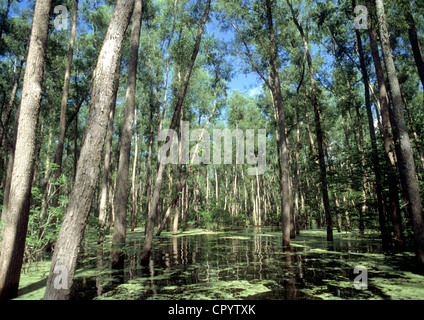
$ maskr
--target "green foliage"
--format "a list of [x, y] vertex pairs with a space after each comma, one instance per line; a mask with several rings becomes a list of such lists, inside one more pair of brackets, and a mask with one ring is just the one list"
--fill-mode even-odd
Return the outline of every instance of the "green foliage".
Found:
[[[25, 251], [25, 260], [34, 260], [38, 255], [42, 255], [47, 248], [55, 242], [59, 232], [65, 211], [66, 206], [69, 200], [64, 194], [54, 195], [53, 196], [58, 198], [59, 207], [55, 207], [49, 206], [44, 213], [42, 209], [43, 204], [43, 192], [37, 187], [32, 187], [31, 191], [34, 204], [30, 210]], [[56, 185], [60, 188], [65, 186], [68, 183], [66, 178], [62, 174], [56, 182], [52, 182], [52, 186]]]
[[199, 216], [200, 218], [198, 222], [200, 226], [210, 229], [217, 229], [225, 227], [235, 227], [240, 226], [244, 224], [244, 216], [242, 215], [234, 216], [232, 217], [230, 212], [218, 207], [214, 207], [209, 210], [200, 211]]

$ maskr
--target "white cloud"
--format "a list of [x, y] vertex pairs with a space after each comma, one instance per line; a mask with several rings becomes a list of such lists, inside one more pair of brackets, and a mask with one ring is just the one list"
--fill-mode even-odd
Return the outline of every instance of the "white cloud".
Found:
[[250, 89], [248, 93], [249, 96], [253, 97], [259, 95], [263, 93], [263, 90], [261, 86], [258, 86], [258, 87]]

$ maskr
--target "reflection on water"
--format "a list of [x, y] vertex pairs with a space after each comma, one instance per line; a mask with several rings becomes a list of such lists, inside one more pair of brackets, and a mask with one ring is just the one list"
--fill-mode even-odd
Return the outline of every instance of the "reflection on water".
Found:
[[[148, 267], [140, 264], [143, 241], [143, 235], [141, 230], [130, 235], [126, 248], [125, 269], [111, 271], [109, 252], [109, 248], [85, 246], [79, 264], [83, 274], [77, 274], [74, 286], [74, 299], [92, 299], [96, 297], [114, 299], [170, 299], [174, 300], [189, 299], [284, 299], [290, 300], [327, 298], [366, 299], [371, 297], [388, 298], [381, 290], [372, 284], [372, 277], [377, 274], [380, 267], [400, 262], [382, 254], [380, 241], [374, 239], [358, 240], [350, 234], [339, 233], [331, 243], [325, 241], [325, 233], [320, 230], [306, 230], [296, 237], [291, 248], [284, 251], [281, 244], [281, 232], [271, 228], [254, 228], [221, 232], [187, 233], [175, 237], [166, 233], [155, 239], [153, 252]], [[370, 285], [367, 291], [354, 289], [353, 281], [356, 276], [353, 272], [354, 266], [365, 263], [369, 268]], [[85, 275], [85, 269], [94, 271]]]

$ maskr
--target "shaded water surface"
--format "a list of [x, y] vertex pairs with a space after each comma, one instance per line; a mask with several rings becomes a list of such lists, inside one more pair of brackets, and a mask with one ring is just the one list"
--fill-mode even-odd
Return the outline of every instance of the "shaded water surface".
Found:
[[[80, 264], [84, 271], [95, 267], [96, 276], [77, 276], [75, 299], [92, 299], [98, 296], [103, 299], [275, 299], [365, 299], [374, 298], [378, 299], [403, 298], [408, 297], [396, 297], [390, 289], [396, 286], [395, 281], [400, 282], [400, 286], [407, 287], [414, 284], [415, 275], [424, 284], [424, 278], [413, 272], [414, 254], [383, 254], [379, 239], [359, 239], [350, 233], [340, 233], [335, 235], [335, 242], [326, 242], [324, 230], [304, 230], [294, 241], [291, 250], [283, 250], [281, 243], [281, 232], [271, 228], [252, 229], [215, 232], [200, 230], [188, 231], [176, 237], [166, 233], [157, 238], [149, 266], [145, 267], [139, 264], [143, 238], [141, 232], [132, 234], [126, 250], [128, 254], [124, 271], [110, 271], [109, 258], [100, 248], [89, 248]], [[368, 272], [368, 290], [358, 290], [354, 288], [353, 281], [357, 275], [353, 272], [356, 265], [364, 265]]]
[[[242, 299], [294, 299], [298, 300], [311, 299], [424, 299], [424, 277], [414, 270], [415, 260], [413, 252], [383, 254], [379, 240], [371, 237], [359, 239], [352, 233], [335, 233], [333, 242], [325, 241], [325, 230], [303, 230], [292, 242], [292, 249], [283, 250], [282, 245], [281, 231], [271, 228], [251, 228], [247, 229], [214, 232], [196, 229], [174, 236], [165, 232], [154, 240], [154, 247], [149, 266], [142, 266], [140, 262], [143, 240], [143, 234], [141, 229], [129, 234], [126, 249], [125, 269], [121, 270], [112, 270], [110, 266], [110, 245], [91, 245], [94, 241], [89, 236], [84, 243], [74, 284], [74, 299], [130, 299], [149, 300], [166, 299], [170, 300], [219, 299], [227, 300]], [[368, 288], [364, 290], [355, 289], [353, 283], [358, 274], [354, 274], [354, 268], [359, 265], [366, 266], [368, 273]]]

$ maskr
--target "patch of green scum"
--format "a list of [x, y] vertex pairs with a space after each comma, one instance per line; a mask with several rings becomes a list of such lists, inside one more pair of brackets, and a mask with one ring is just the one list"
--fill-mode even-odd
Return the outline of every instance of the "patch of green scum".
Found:
[[188, 230], [181, 232], [176, 235], [172, 235], [172, 237], [195, 236], [193, 235], [212, 235], [225, 234], [229, 233], [223, 230], [215, 230], [217, 231], [207, 229], [203, 229], [199, 228], [200, 229], [194, 229]]
[[309, 299], [336, 300], [356, 299], [367, 300], [379, 300], [383, 299], [383, 297], [374, 293], [373, 291], [369, 290], [358, 290], [354, 288], [353, 284], [353, 280], [341, 277], [337, 277], [337, 279], [322, 279], [323, 285], [315, 285], [300, 289], [303, 293], [307, 295]]
[[163, 273], [157, 275], [142, 277], [131, 279], [127, 281], [128, 284], [143, 285], [147, 282], [153, 281], [166, 280], [170, 278], [174, 273], [178, 271], [179, 270], [171, 270], [173, 271], [166, 269], [160, 271], [164, 270], [163, 271]]
[[51, 261], [34, 262], [30, 265], [26, 264], [23, 266], [20, 278], [18, 296], [15, 300], [42, 300], [45, 292], [47, 280], [49, 274]]
[[401, 276], [388, 278], [386, 277], [370, 277], [369, 282], [373, 284], [377, 288], [380, 290], [391, 299], [396, 300], [424, 300], [424, 276], [411, 273], [412, 272], [402, 272]]
[[302, 288], [298, 291], [300, 291], [308, 297], [308, 300], [342, 300], [342, 298], [335, 296], [331, 293], [328, 292], [327, 286], [323, 285], [319, 286], [317, 286]]
[[197, 284], [187, 285], [178, 287], [174, 286], [162, 288], [157, 294], [147, 298], [147, 300], [238, 300], [245, 299], [251, 296], [262, 293], [271, 292], [272, 290], [264, 285], [265, 284], [257, 283], [253, 284], [245, 280], [235, 280], [233, 281], [218, 281], [206, 283], [204, 282]]
[[93, 300], [135, 300], [140, 299], [143, 294], [144, 294], [145, 290], [143, 287], [137, 284], [132, 284], [126, 283], [128, 284], [122, 284], [114, 288], [114, 289], [94, 298]]
[[109, 278], [113, 279], [113, 276], [114, 270], [110, 269], [109, 268], [105, 266], [105, 267], [101, 269], [95, 268], [80, 268], [76, 270], [75, 274], [75, 278], [87, 278], [96, 277]]
[[226, 237], [222, 237], [222, 239], [227, 239], [232, 240], [230, 239], [239, 240], [251, 240], [252, 238], [253, 237], [243, 236], [224, 236]]

